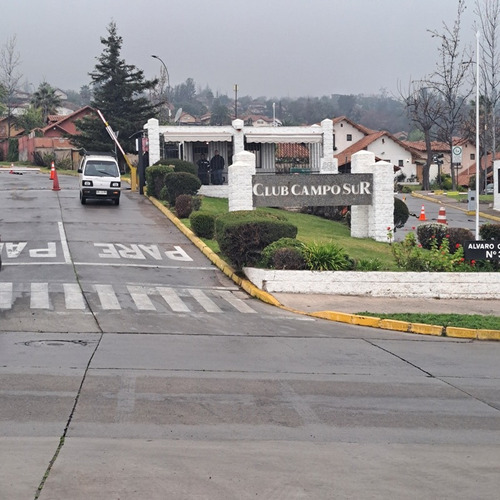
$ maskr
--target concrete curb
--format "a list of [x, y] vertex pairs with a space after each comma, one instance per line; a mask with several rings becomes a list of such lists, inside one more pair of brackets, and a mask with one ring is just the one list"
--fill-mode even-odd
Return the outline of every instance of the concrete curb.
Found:
[[306, 312], [287, 307], [279, 302], [273, 295], [260, 289], [250, 281], [238, 275], [235, 270], [224, 261], [174, 215], [171, 211], [155, 198], [145, 195], [151, 202], [155, 206], [218, 268], [251, 296], [287, 311], [308, 316], [337, 322], [416, 334], [449, 337], [476, 340], [500, 340], [500, 330], [482, 330], [453, 327], [446, 327], [379, 318], [332, 311]]

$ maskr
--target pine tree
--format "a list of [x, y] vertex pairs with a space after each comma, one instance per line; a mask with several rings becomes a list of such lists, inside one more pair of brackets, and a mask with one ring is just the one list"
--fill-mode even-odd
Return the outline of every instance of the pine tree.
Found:
[[[157, 114], [156, 106], [152, 105], [145, 96], [145, 92], [151, 89], [157, 84], [156, 80], [148, 81], [144, 79], [144, 74], [142, 70], [138, 70], [135, 66], [126, 64], [124, 60], [120, 58], [120, 54], [123, 41], [117, 32], [116, 23], [112, 21], [107, 28], [109, 36], [105, 38], [101, 37], [101, 42], [104, 47], [93, 72], [89, 73], [93, 95], [91, 102], [92, 107], [101, 111], [104, 117], [113, 130], [119, 133], [119, 141], [125, 152], [133, 152], [135, 148], [135, 139], [129, 139], [132, 135], [142, 130], [146, 121]], [[75, 122], [80, 134], [71, 136], [72, 143], [76, 146], [93, 151], [110, 151], [115, 149], [115, 145], [106, 131], [103, 123], [95, 113]]]

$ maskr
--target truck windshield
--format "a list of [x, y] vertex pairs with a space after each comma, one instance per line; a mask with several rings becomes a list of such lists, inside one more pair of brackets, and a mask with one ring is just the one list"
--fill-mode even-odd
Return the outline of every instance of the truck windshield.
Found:
[[116, 165], [114, 162], [96, 161], [89, 161], [86, 166], [85, 174], [91, 176], [105, 176], [118, 177], [119, 173]]

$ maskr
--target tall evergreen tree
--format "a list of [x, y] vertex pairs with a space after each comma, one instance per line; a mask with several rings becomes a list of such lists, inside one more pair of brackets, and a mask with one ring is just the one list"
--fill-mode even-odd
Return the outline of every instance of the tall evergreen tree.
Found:
[[[106, 120], [115, 132], [119, 133], [119, 141], [125, 152], [133, 152], [135, 148], [135, 139], [129, 139], [133, 134], [142, 130], [147, 120], [156, 115], [156, 106], [152, 105], [145, 95], [146, 91], [151, 89], [157, 84], [156, 80], [146, 81], [142, 70], [138, 70], [135, 66], [127, 64], [120, 56], [123, 39], [118, 35], [115, 21], [108, 25], [108, 38], [101, 37], [101, 42], [104, 47], [93, 72], [89, 73], [93, 95], [91, 106], [101, 111]], [[75, 146], [95, 151], [109, 151], [115, 149], [114, 143], [106, 132], [104, 125], [97, 114], [88, 116], [76, 122], [80, 134], [71, 136], [71, 140]]]

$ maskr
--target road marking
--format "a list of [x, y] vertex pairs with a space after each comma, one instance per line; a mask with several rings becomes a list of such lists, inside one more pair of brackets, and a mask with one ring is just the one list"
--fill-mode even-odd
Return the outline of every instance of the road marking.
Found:
[[0, 283], [0, 309], [9, 309], [12, 307], [13, 283]]
[[[157, 285], [127, 285], [127, 290], [137, 310], [142, 311], [157, 311], [153, 297], [161, 297], [174, 313], [195, 313], [197, 308], [201, 307], [207, 313], [219, 313], [224, 312], [221, 305], [216, 304], [212, 297], [226, 304], [225, 310], [228, 311], [227, 304], [233, 309], [241, 313], [253, 313], [257, 312], [244, 301], [234, 295], [235, 288], [218, 287], [201, 289], [168, 287]], [[84, 311], [88, 308], [86, 298], [87, 294], [97, 294], [99, 305], [96, 310], [108, 311], [124, 309], [120, 303], [112, 284], [90, 284], [84, 293], [78, 283], [38, 283], [34, 282], [22, 287], [20, 294], [30, 293], [30, 309], [46, 309], [57, 308], [58, 301], [51, 307], [50, 294], [64, 294], [65, 310], [77, 310]], [[5, 310], [12, 309], [15, 300], [14, 295], [14, 284], [10, 282], [0, 282], [0, 309]], [[190, 298], [196, 300], [197, 306], [189, 303]], [[131, 308], [127, 304], [124, 308]]]
[[157, 289], [163, 298], [171, 308], [175, 312], [190, 312], [190, 310], [187, 306], [172, 288], [168, 287], [157, 287]]
[[157, 310], [148, 295], [145, 287], [141, 286], [131, 286], [131, 285], [127, 287], [132, 298], [134, 302], [139, 310]]
[[217, 294], [241, 313], [256, 313], [256, 311], [249, 306], [249, 305], [242, 300], [234, 296], [234, 294], [226, 290], [221, 290], [217, 292]]
[[189, 289], [188, 291], [207, 312], [217, 313], [221, 313], [222, 311], [204, 292], [198, 289]]
[[122, 309], [120, 305], [117, 298], [112, 286], [110, 285], [100, 285], [96, 284], [94, 287], [98, 295], [103, 310], [117, 310]]
[[58, 222], [59, 233], [60, 235], [60, 240], [62, 248], [64, 259], [66, 264], [72, 263], [71, 262], [71, 258], [64, 227], [62, 222]]
[[84, 298], [81, 291], [79, 284], [74, 284], [64, 283], [63, 286], [65, 298], [65, 303], [66, 309], [72, 309], [83, 310], [86, 308]]
[[33, 309], [49, 309], [50, 307], [48, 288], [48, 283], [31, 283], [30, 307]]

